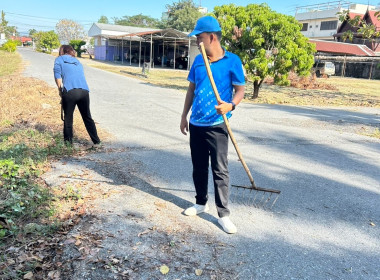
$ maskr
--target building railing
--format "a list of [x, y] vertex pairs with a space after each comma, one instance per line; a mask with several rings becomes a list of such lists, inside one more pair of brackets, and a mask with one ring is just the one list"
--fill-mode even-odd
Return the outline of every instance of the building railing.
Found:
[[330, 1], [332, 2], [327, 2], [323, 3], [296, 7], [296, 15], [297, 13], [308, 12], [318, 11], [329, 10], [339, 8], [349, 9], [349, 8], [352, 3], [353, 2], [345, 1]]

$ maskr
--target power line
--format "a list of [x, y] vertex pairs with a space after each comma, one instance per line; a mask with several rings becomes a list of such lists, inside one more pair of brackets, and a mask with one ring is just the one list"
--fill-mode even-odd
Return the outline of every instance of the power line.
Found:
[[[25, 17], [40, 19], [45, 20], [49, 20], [58, 21], [65, 18], [53, 18], [43, 17], [31, 15], [20, 14], [16, 13], [8, 12], [4, 11], [5, 15], [9, 14], [10, 15]], [[77, 22], [92, 23], [96, 21], [92, 20], [79, 20], [72, 19], [72, 20]]]
[[38, 27], [49, 28], [53, 28], [54, 30], [55, 26], [56, 25], [49, 25], [51, 26], [43, 25], [32, 24], [20, 22], [10, 21], [9, 20], [8, 25], [18, 25], [27, 26]]

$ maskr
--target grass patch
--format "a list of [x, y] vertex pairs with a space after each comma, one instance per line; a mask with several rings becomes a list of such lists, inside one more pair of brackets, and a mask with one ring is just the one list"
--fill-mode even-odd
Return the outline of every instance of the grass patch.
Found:
[[141, 68], [137, 67], [121, 66], [102, 63], [93, 63], [89, 62], [88, 65], [103, 70], [111, 72], [138, 79], [143, 81], [149, 84], [161, 87], [170, 88], [179, 90], [186, 91], [189, 84], [187, 78], [188, 72], [181, 70], [157, 69], [150, 69], [150, 71], [144, 75], [143, 74]]
[[[262, 85], [259, 94], [259, 98], [255, 99], [251, 98], [253, 91], [253, 84], [249, 81], [246, 86], [245, 101], [262, 104], [279, 104], [307, 106], [351, 106], [380, 107], [380, 100], [379, 81], [375, 80], [335, 77], [330, 78], [306, 79], [292, 80], [292, 86], [288, 87], [272, 85], [270, 82]], [[143, 76], [141, 68], [137, 67], [116, 65], [111, 63], [104, 63], [97, 61], [89, 61], [87, 65], [100, 69], [116, 73], [138, 79], [150, 84], [162, 87], [177, 89], [186, 92], [188, 85], [187, 77], [188, 71], [163, 69], [156, 68], [150, 70], [146, 77]]]
[[1, 64], [0, 69], [0, 77], [2, 77], [6, 75], [9, 75], [13, 73], [21, 67], [21, 58], [19, 54], [15, 52], [16, 53], [11, 53], [1, 50], [0, 51], [0, 60]]
[[373, 137], [379, 139], [380, 139], [380, 130], [379, 128], [375, 128], [373, 129], [363, 129], [365, 130], [361, 132], [361, 134], [371, 137]]

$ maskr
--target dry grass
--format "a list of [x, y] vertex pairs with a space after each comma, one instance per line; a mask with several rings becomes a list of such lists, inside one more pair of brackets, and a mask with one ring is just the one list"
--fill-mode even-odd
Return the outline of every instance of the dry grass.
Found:
[[[36, 128], [39, 130], [48, 130], [52, 132], [61, 133], [63, 124], [60, 118], [60, 98], [57, 89], [51, 87], [46, 83], [38, 79], [24, 77], [17, 72], [14, 74], [0, 77], [0, 96], [2, 103], [0, 114], [0, 133], [18, 126], [26, 126]], [[82, 141], [88, 141], [89, 137], [86, 130], [78, 110], [76, 110], [74, 116], [74, 126], [75, 136]], [[101, 138], [108, 137], [104, 131], [98, 131]], [[0, 65], [0, 73], [5, 68], [10, 68], [5, 65]]]
[[103, 63], [88, 62], [88, 65], [96, 68], [130, 77], [139, 79], [147, 83], [163, 87], [176, 89], [186, 91], [189, 83], [187, 79], [188, 72], [180, 70], [158, 69], [150, 69], [149, 73], [143, 74], [141, 68], [137, 67], [121, 66]]
[[[282, 87], [274, 85], [268, 85], [264, 84], [259, 94], [259, 98], [255, 99], [251, 99], [253, 89], [252, 85], [248, 84], [246, 90], [246, 101], [256, 103], [275, 104], [279, 104], [313, 106], [352, 106], [375, 107], [380, 107], [380, 97], [374, 92], [369, 92], [359, 91], [351, 93], [346, 92], [336, 84], [336, 90], [329, 90], [323, 89], [319, 90], [315, 89], [309, 90], [305, 90], [292, 87]], [[354, 87], [355, 81], [351, 81], [352, 84]], [[380, 82], [376, 81], [379, 85]]]
[[21, 62], [21, 58], [19, 54], [17, 53], [11, 53], [0, 50], [0, 77], [11, 74], [20, 69]]
[[[1, 98], [4, 104], [0, 113], [0, 132], [5, 129], [20, 125], [37, 128], [39, 130], [49, 130], [53, 132], [57, 132], [62, 130], [62, 122], [60, 118], [60, 99], [57, 90], [47, 85], [46, 83], [36, 79], [23, 77], [17, 73], [13, 75], [0, 78], [0, 86]], [[75, 132], [76, 136], [82, 139], [88, 138], [83, 122], [80, 117], [79, 113], [76, 113], [74, 122], [75, 126]]]
[[[380, 93], [379, 88], [380, 84], [380, 80], [372, 80], [335, 77], [313, 79], [315, 78], [301, 79], [292, 77], [292, 87], [284, 87], [272, 85], [270, 79], [267, 84], [263, 84], [257, 99], [252, 99], [253, 87], [252, 83], [248, 82], [246, 88], [245, 101], [254, 103], [277, 104], [317, 106], [353, 106], [380, 107]], [[175, 70], [151, 69], [148, 75], [142, 75], [141, 68], [129, 66], [124, 66], [96, 61], [86, 60], [87, 64], [93, 67], [131, 77], [139, 79], [151, 84], [159, 86], [177, 89], [186, 92], [188, 84], [187, 77], [188, 71]]]

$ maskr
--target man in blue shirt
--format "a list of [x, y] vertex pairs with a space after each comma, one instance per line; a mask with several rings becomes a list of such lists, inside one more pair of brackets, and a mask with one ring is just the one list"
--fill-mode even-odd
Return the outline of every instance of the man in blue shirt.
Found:
[[[181, 132], [186, 135], [190, 130], [190, 144], [193, 167], [193, 177], [196, 193], [196, 204], [186, 209], [183, 214], [190, 216], [196, 215], [208, 211], [208, 171], [210, 158], [215, 191], [215, 201], [219, 217], [218, 222], [225, 232], [232, 234], [238, 231], [229, 218], [230, 212], [228, 206], [229, 194], [228, 151], [228, 133], [221, 114], [226, 114], [227, 118], [231, 118], [231, 113], [244, 97], [245, 78], [241, 61], [238, 56], [227, 51], [221, 46], [221, 28], [217, 20], [209, 15], [198, 19], [194, 30], [188, 36], [197, 36], [197, 44], [203, 42], [218, 91], [223, 101], [218, 104], [212, 89], [201, 54], [196, 57], [188, 76], [189, 85], [186, 96], [180, 126]], [[189, 123], [187, 117], [190, 109], [192, 110]]]

